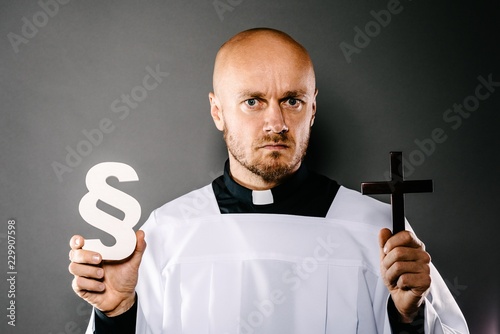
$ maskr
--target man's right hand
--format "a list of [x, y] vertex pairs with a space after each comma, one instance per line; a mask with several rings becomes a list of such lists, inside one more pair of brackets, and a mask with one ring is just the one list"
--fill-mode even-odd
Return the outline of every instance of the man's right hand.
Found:
[[71, 262], [69, 266], [69, 272], [74, 275], [72, 287], [76, 294], [93, 306], [101, 311], [109, 317], [117, 316], [125, 312], [132, 307], [135, 301], [135, 288], [137, 283], [139, 266], [144, 252], [146, 248], [146, 243], [144, 239], [144, 232], [140, 230], [136, 232], [137, 240], [136, 247], [132, 255], [126, 259], [119, 261], [102, 261], [101, 255], [95, 252], [81, 249], [84, 245], [84, 237], [77, 235], [73, 236], [70, 241], [71, 250], [69, 254], [69, 258]]

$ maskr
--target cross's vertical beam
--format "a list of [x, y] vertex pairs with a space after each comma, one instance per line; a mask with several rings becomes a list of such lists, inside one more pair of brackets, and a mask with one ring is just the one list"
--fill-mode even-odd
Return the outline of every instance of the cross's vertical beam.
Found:
[[405, 218], [404, 195], [403, 189], [404, 179], [404, 173], [402, 161], [402, 152], [390, 152], [391, 165], [390, 165], [392, 193], [391, 194], [391, 201], [393, 221], [393, 229], [394, 233], [405, 230]]

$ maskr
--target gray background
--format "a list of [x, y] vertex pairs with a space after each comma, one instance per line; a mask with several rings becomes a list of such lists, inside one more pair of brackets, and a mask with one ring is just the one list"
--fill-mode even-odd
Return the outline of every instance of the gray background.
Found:
[[[0, 333], [83, 333], [90, 309], [72, 293], [68, 262], [68, 241], [73, 234], [104, 238], [103, 233], [83, 221], [78, 211], [78, 203], [87, 190], [84, 182], [87, 171], [98, 162], [117, 161], [129, 164], [139, 173], [139, 182], [111, 184], [135, 197], [142, 204], [142, 223], [153, 209], [180, 195], [210, 182], [222, 169], [226, 154], [221, 135], [212, 124], [207, 95], [211, 88], [211, 70], [217, 47], [236, 32], [261, 25], [285, 30], [308, 48], [315, 64], [319, 91], [317, 120], [314, 127], [308, 165], [349, 187], [358, 189], [361, 181], [382, 180], [389, 167], [388, 151], [402, 150], [406, 159], [415, 163], [409, 179], [433, 178], [436, 192], [407, 196], [407, 215], [465, 314], [473, 333], [499, 333], [499, 296], [498, 219], [494, 211], [499, 203], [499, 117], [500, 86], [456, 129], [442, 118], [448, 108], [474, 94], [479, 75], [499, 83], [498, 52], [498, 6], [496, 1], [400, 1], [402, 9], [348, 63], [339, 46], [342, 41], [353, 45], [356, 25], [362, 29], [375, 18], [369, 13], [387, 8], [388, 1], [219, 0], [227, 10], [218, 14], [213, 0], [131, 1], [71, 1], [46, 15], [37, 1], [2, 0], [0, 7], [0, 32], [1, 180], [0, 277], [7, 277], [7, 220], [16, 219], [17, 236], [16, 328], [7, 325], [7, 280], [0, 279]], [[58, 178], [52, 167], [53, 162], [65, 163], [67, 145], [73, 149], [86, 138], [82, 131], [96, 129], [103, 118], [109, 118], [113, 129], [70, 171]], [[112, 102], [141, 85], [149, 67], [157, 67], [170, 74], [122, 120], [111, 108]], [[428, 139], [435, 128], [442, 128], [447, 139], [428, 154], [424, 154], [414, 141]], [[40, 24], [38, 31], [15, 49], [7, 36], [10, 32], [22, 37], [23, 19]]]

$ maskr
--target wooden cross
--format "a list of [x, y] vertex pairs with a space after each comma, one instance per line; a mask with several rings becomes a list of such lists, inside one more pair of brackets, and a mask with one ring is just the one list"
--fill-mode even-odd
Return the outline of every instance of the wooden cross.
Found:
[[382, 182], [365, 182], [361, 184], [361, 191], [363, 195], [386, 194], [391, 194], [391, 198], [393, 225], [393, 235], [405, 229], [404, 198], [404, 193], [414, 193], [433, 192], [433, 180], [404, 181], [404, 174], [402, 156], [402, 152], [390, 152], [391, 160], [390, 172], [391, 174], [391, 181]]

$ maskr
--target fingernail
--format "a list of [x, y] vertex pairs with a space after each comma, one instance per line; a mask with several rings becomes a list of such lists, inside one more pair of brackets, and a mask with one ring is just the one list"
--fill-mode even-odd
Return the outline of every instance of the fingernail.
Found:
[[100, 261], [100, 257], [97, 255], [93, 255], [92, 257], [92, 261], [96, 263], [99, 263]]
[[101, 283], [102, 284], [99, 284], [98, 288], [101, 292], [102, 291], [105, 289], [105, 285]]
[[98, 277], [99, 278], [101, 278], [102, 277], [104, 273], [103, 269], [99, 268], [96, 273]]
[[75, 245], [78, 246], [80, 246], [80, 240], [78, 237], [75, 241]]
[[387, 254], [387, 248], [385, 245], [383, 249], [384, 254]]

